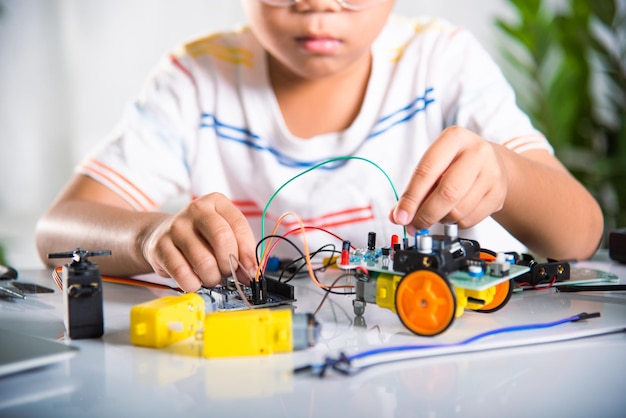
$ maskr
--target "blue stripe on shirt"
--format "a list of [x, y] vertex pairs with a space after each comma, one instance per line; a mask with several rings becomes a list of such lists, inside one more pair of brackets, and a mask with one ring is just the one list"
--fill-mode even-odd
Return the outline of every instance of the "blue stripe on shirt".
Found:
[[[309, 168], [327, 159], [322, 159], [310, 161], [298, 160], [294, 159], [283, 154], [274, 148], [264, 145], [260, 143], [262, 139], [257, 135], [247, 129], [225, 124], [217, 119], [214, 114], [203, 113], [200, 128], [213, 129], [215, 134], [218, 139], [237, 142], [258, 151], [265, 151], [270, 153], [276, 157], [278, 162], [286, 167], [299, 168]], [[429, 88], [424, 93], [424, 95], [415, 99], [406, 106], [379, 119], [375, 124], [371, 133], [367, 136], [365, 140], [369, 140], [381, 135], [396, 126], [408, 122], [418, 114], [426, 110], [429, 105], [436, 101], [435, 99], [429, 96], [435, 89]], [[347, 160], [342, 160], [332, 164], [328, 164], [319, 168], [330, 170], [335, 169], [347, 163]]]

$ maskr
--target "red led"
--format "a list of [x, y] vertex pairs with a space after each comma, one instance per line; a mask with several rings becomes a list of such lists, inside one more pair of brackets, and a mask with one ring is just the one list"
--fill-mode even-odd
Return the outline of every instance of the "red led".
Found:
[[341, 253], [341, 265], [349, 265], [350, 253], [348, 250], [342, 250]]
[[399, 243], [399, 236], [394, 234], [391, 238], [391, 248], [394, 248], [394, 245]]

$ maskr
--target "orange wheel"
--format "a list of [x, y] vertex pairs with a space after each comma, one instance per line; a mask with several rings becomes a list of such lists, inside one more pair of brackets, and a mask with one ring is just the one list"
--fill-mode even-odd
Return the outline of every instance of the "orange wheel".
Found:
[[480, 252], [480, 259], [490, 261], [496, 260], [496, 253], [491, 250], [485, 249], [481, 249]]
[[[476, 312], [489, 313], [497, 311], [506, 305], [510, 299], [513, 292], [513, 287], [510, 280], [508, 280], [495, 286], [495, 294], [493, 300], [489, 303], [480, 308], [475, 310]], [[491, 261], [496, 260], [496, 255], [492, 250], [481, 249], [480, 258], [484, 260]]]
[[475, 310], [476, 312], [489, 313], [494, 312], [500, 309], [506, 305], [510, 299], [513, 292], [513, 287], [511, 284], [511, 280], [508, 280], [499, 284], [495, 285], [495, 294], [493, 300], [489, 303], [485, 305], [480, 308]]
[[436, 272], [431, 270], [418, 270], [408, 274], [398, 283], [395, 300], [396, 311], [402, 323], [415, 334], [426, 336], [434, 336], [443, 332], [452, 324], [456, 310], [456, 300], [452, 286], [446, 279]]

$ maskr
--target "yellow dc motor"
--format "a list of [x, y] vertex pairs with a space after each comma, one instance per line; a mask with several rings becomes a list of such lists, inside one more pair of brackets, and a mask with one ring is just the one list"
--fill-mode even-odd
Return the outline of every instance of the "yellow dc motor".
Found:
[[203, 298], [194, 292], [175, 296], [166, 296], [131, 307], [130, 316], [130, 338], [132, 344], [140, 346], [159, 348], [165, 347], [193, 336], [202, 328], [205, 315], [205, 304]]
[[293, 313], [291, 309], [274, 309], [264, 308], [210, 312], [206, 313], [205, 298], [195, 293], [189, 293], [176, 296], [167, 296], [135, 306], [130, 311], [130, 338], [132, 344], [145, 347], [162, 348], [191, 337], [201, 339], [203, 344], [202, 353], [203, 357], [218, 357], [263, 355], [306, 348], [314, 345], [319, 338], [320, 326], [311, 313]]
[[278, 352], [287, 352], [312, 346], [316, 343], [319, 335], [319, 325], [311, 313], [300, 314], [292, 313], [292, 309], [278, 309], [260, 308], [247, 310], [214, 312], [207, 314], [204, 321], [203, 352], [204, 357], [250, 356], [255, 355], [266, 355]]

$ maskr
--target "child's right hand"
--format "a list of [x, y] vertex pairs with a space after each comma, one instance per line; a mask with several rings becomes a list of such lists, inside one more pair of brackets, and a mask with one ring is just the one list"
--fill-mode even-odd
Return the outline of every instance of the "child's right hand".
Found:
[[407, 187], [390, 214], [390, 220], [395, 223], [409, 226], [417, 230], [430, 227], [436, 223], [456, 223], [461, 229], [470, 228], [489, 216], [503, 208], [508, 192], [508, 173], [502, 155], [506, 150], [501, 146], [491, 143], [465, 128], [457, 127], [450, 127], [443, 132], [424, 154], [414, 171]]
[[[142, 251], [145, 259], [160, 276], [173, 278], [185, 292], [197, 291], [201, 286], [211, 287], [219, 284], [223, 276], [231, 275], [230, 258], [232, 254], [252, 276], [256, 269], [255, 250], [256, 244], [253, 233], [245, 217], [233, 203], [220, 193], [210, 193], [194, 200], [174, 216], [166, 218], [149, 232], [142, 243]], [[235, 269], [240, 266], [233, 259]], [[237, 276], [242, 279], [245, 274]]]

